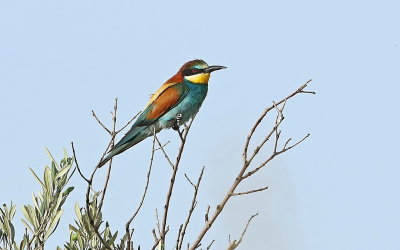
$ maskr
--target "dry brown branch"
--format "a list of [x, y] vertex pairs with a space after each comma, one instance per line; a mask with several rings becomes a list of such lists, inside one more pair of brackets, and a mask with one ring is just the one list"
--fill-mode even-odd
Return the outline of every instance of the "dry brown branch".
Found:
[[212, 240], [209, 245], [208, 245], [206, 249], [209, 250], [214, 242], [216, 241], [214, 240]]
[[[305, 94], [315, 94], [315, 92], [304, 90], [312, 80], [309, 80], [304, 84], [292, 93], [278, 102], [274, 102], [270, 107], [266, 108], [257, 120], [251, 129], [247, 137], [245, 142], [242, 157], [243, 155], [243, 165], [226, 194], [216, 208], [210, 218], [207, 211], [206, 221], [205, 225], [198, 235], [196, 239], [191, 245], [190, 250], [197, 249], [200, 245], [203, 238], [220, 214], [231, 197], [239, 195], [262, 191], [267, 189], [266, 187], [241, 193], [234, 193], [239, 184], [246, 178], [257, 172], [278, 155], [287, 151], [298, 145], [306, 139], [309, 135], [309, 134], [291, 146], [287, 147], [290, 140], [287, 141], [282, 149], [278, 149], [281, 132], [279, 128], [283, 120], [284, 120], [283, 111], [286, 106], [287, 101], [298, 94], [304, 93]], [[250, 157], [248, 151], [251, 140], [258, 127], [267, 115], [273, 108], [278, 112], [275, 118], [275, 122], [273, 126], [262, 141], [256, 147]], [[275, 139], [273, 143], [274, 147], [273, 151], [267, 159], [254, 169], [249, 171], [248, 170], [253, 160], [259, 153], [267, 141], [274, 137], [271, 136], [275, 134]]]
[[159, 146], [158, 150], [159, 149], [161, 149], [163, 153], [165, 158], [168, 162], [172, 169], [174, 169], [174, 165], [170, 159], [170, 158], [166, 152], [164, 148], [166, 144], [167, 145], [169, 142], [169, 141], [163, 145], [161, 143], [156, 136], [156, 140]]
[[125, 229], [126, 227], [126, 233], [128, 240], [128, 246], [127, 250], [131, 250], [129, 242], [130, 243], [131, 242], [130, 229], [130, 225], [134, 218], [136, 217], [140, 210], [144, 202], [144, 200], [146, 196], [149, 185], [151, 172], [154, 158], [155, 148], [156, 133], [154, 127], [153, 133], [153, 137], [152, 150], [149, 167], [146, 178], [146, 182], [143, 193], [141, 199], [141, 200], [137, 208], [131, 217], [126, 224]]
[[165, 142], [167, 143], [163, 143], [165, 144], [155, 149], [155, 151], [163, 149], [165, 146], [166, 148], [166, 144], [167, 145], [171, 142], [169, 141]]
[[178, 231], [178, 236], [176, 241], [176, 245], [175, 245], [174, 249], [178, 249], [179, 244], [180, 240], [181, 233], [183, 228], [183, 224], [181, 224]]
[[94, 111], [92, 109], [92, 114], [93, 116], [103, 129], [107, 131], [110, 135], [112, 135], [111, 131], [101, 122]]
[[206, 210], [205, 217], [205, 223], [207, 223], [209, 219], [209, 217], [210, 205], [208, 205]]
[[253, 215], [252, 215], [247, 222], [247, 223], [238, 241], [234, 240], [231, 243], [230, 238], [229, 236], [229, 245], [227, 249], [228, 250], [233, 250], [237, 248], [242, 241], [245, 234], [251, 221], [254, 217], [258, 215], [258, 213], [257, 213]]
[[[255, 123], [251, 129], [249, 134], [247, 137], [245, 144], [243, 153], [243, 157], [244, 163], [247, 161], [248, 147], [251, 139], [255, 131], [259, 125], [263, 120], [269, 111], [271, 111], [274, 107], [274, 105], [272, 105], [264, 110], [264, 111]], [[285, 98], [275, 104], [275, 105], [279, 105], [284, 102], [298, 94], [302, 93], [309, 94], [315, 94], [315, 92], [311, 91], [304, 91], [304, 90], [312, 80], [310, 79], [304, 84], [291, 94]]]
[[204, 173], [204, 169], [205, 167], [203, 166], [199, 176], [196, 184], [190, 181], [190, 180], [185, 173], [185, 176], [189, 182], [193, 187], [194, 188], [194, 192], [190, 208], [185, 222], [183, 228], [177, 241], [178, 241], [177, 248], [175, 249], [179, 250], [182, 249], [182, 245], [187, 228], [191, 218], [193, 212], [197, 204], [197, 196], [198, 192], [202, 177]]
[[74, 160], [76, 168], [77, 168], [80, 175], [87, 183], [90, 183], [89, 179], [86, 178], [81, 171], [81, 170], [77, 161], [76, 153], [75, 151], [74, 144], [75, 143], [71, 142], [71, 145], [73, 153]]
[[132, 121], [136, 119], [137, 116], [141, 114], [141, 111], [139, 111], [136, 115], [131, 118], [131, 120], [130, 120], [122, 127], [117, 131], [116, 130], [116, 134], [118, 134], [126, 128]]
[[[118, 105], [118, 100], [116, 97], [114, 107], [114, 112], [112, 112], [112, 128], [111, 139], [109, 144], [111, 148], [114, 146], [115, 141], [115, 137], [117, 133], [115, 132], [116, 130], [117, 113]], [[103, 204], [105, 196], [107, 190], [111, 172], [112, 166], [112, 158], [109, 162], [109, 166], [107, 172], [106, 178], [104, 186], [102, 190], [101, 197], [99, 205], [99, 211], [101, 211]]]
[[[187, 136], [191, 126], [195, 118], [195, 115], [189, 122], [188, 126], [187, 126], [183, 132], [178, 131], [179, 135], [181, 138], [181, 144], [179, 148], [175, 164], [173, 164], [173, 172], [170, 180], [170, 184], [168, 190], [164, 207], [164, 212], [162, 222], [160, 238], [160, 242], [161, 246], [165, 246], [165, 239], [167, 219], [169, 210], [171, 197], [173, 192], [173, 188], [175, 183], [175, 180], [178, 169], [184, 149], [186, 141]], [[161, 145], [161, 143], [158, 144]]]
[[253, 193], [263, 191], [269, 188], [268, 187], [268, 186], [261, 188], [248, 191], [244, 192], [233, 193], [230, 195], [235, 196], [244, 195]]
[[309, 134], [308, 134], [301, 139], [294, 144], [287, 148], [281, 148], [283, 149], [271, 154], [269, 158], [263, 162], [256, 168], [248, 172], [244, 175], [242, 177], [243, 179], [247, 178], [257, 172], [278, 155], [287, 151], [298, 145], [311, 135]]
[[[151, 250], [157, 249], [155, 248], [160, 244], [160, 240], [162, 239], [156, 237], [155, 240], [155, 242], [151, 248]], [[169, 231], [169, 227], [167, 227], [166, 230], [165, 234], [167, 234]]]

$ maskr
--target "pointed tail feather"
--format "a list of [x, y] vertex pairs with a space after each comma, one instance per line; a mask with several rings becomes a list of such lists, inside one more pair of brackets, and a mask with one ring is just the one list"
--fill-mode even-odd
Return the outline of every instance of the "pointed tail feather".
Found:
[[131, 145], [124, 144], [117, 147], [115, 147], [109, 151], [108, 155], [99, 163], [97, 167], [100, 168], [113, 158], [115, 156], [121, 153], [134, 145]]
[[[100, 168], [113, 158], [115, 156], [123, 152], [131, 147], [135, 145], [149, 136], [145, 133], [139, 133], [142, 131], [140, 131], [133, 135], [132, 134], [128, 134], [124, 137], [111, 149], [107, 155], [102, 161], [98, 163], [97, 167]], [[145, 129], [140, 129], [143, 130]]]

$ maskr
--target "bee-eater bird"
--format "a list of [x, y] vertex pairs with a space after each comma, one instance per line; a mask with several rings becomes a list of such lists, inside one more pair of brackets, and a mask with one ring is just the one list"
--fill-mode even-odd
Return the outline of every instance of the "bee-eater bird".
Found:
[[168, 80], [151, 96], [150, 100], [131, 128], [119, 142], [115, 146], [111, 148], [108, 154], [98, 165], [99, 168], [109, 161], [113, 157], [123, 152], [148, 137], [153, 135], [154, 132], [157, 133], [163, 129], [172, 127], [176, 128], [185, 123], [198, 112], [207, 94], [208, 88], [208, 82], [210, 77], [210, 73], [214, 71], [227, 68], [223, 66], [210, 66], [202, 60], [197, 59], [186, 63], [181, 67], [177, 73]]

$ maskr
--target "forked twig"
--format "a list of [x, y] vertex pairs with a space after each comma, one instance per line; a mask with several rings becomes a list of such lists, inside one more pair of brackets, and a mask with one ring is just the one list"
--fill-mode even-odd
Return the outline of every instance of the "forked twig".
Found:
[[258, 216], [258, 213], [257, 213], [253, 215], [252, 215], [247, 222], [247, 223], [238, 241], [234, 240], [231, 242], [229, 239], [229, 245], [227, 249], [228, 250], [232, 250], [237, 248], [240, 244], [241, 243], [246, 232], [252, 219], [257, 216]]
[[[311, 79], [304, 84], [292, 93], [278, 102], [274, 102], [270, 107], [266, 108], [251, 128], [245, 142], [242, 157], [243, 155], [243, 165], [234, 181], [221, 202], [217, 205], [215, 210], [210, 217], [207, 210], [206, 217], [206, 222], [203, 228], [200, 232], [195, 240], [190, 247], [190, 250], [197, 249], [200, 245], [203, 238], [220, 214], [231, 197], [263, 191], [269, 187], [265, 187], [244, 192], [235, 192], [236, 189], [241, 182], [261, 169], [270, 161], [278, 155], [291, 149], [303, 142], [309, 135], [309, 134], [297, 142], [289, 146], [288, 147], [290, 140], [287, 140], [283, 148], [279, 149], [278, 143], [281, 136], [281, 131], [278, 129], [284, 120], [283, 111], [286, 106], [288, 100], [301, 93], [308, 94], [316, 94], [312, 91], [306, 91], [304, 90], [311, 81]], [[274, 108], [277, 112], [274, 125], [264, 138], [256, 147], [250, 157], [248, 152], [251, 139], [258, 127], [267, 115]], [[275, 134], [273, 145], [273, 151], [269, 157], [257, 167], [252, 170], [248, 170], [253, 160], [259, 153], [268, 140], [272, 139]]]

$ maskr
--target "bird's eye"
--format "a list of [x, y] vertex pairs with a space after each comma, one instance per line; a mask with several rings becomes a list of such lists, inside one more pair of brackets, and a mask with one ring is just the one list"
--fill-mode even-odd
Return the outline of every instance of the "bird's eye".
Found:
[[197, 68], [193, 68], [192, 70], [192, 74], [194, 74], [198, 73], [198, 69]]

